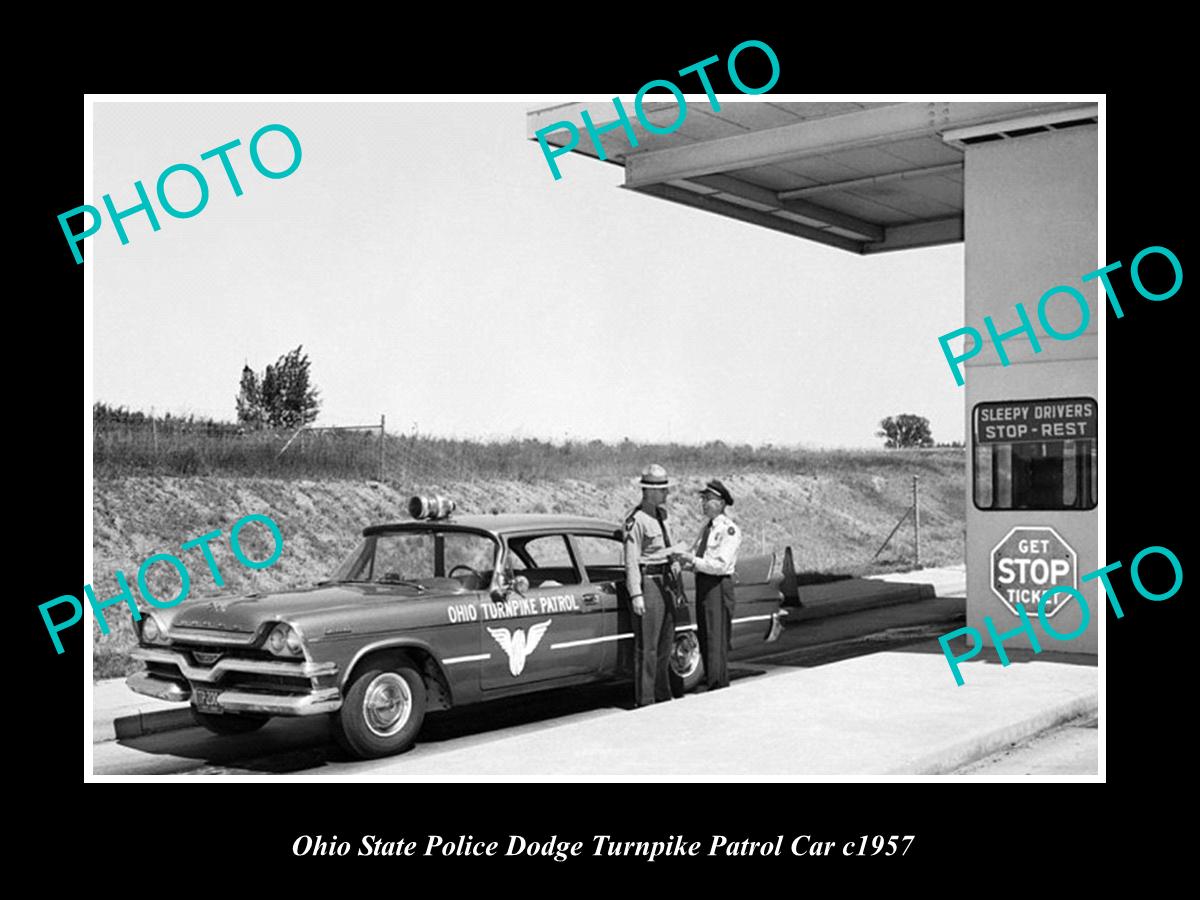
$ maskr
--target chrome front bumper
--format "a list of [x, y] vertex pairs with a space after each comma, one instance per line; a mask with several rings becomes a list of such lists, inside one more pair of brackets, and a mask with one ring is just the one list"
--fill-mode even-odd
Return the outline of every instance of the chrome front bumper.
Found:
[[155, 672], [145, 671], [128, 676], [125, 683], [133, 691], [160, 699], [176, 702], [189, 702], [192, 698], [192, 683], [199, 682], [204, 689], [213, 692], [208, 701], [228, 713], [260, 713], [283, 716], [306, 716], [336, 712], [342, 705], [341, 693], [338, 687], [315, 687], [304, 693], [282, 692], [275, 693], [222, 687], [217, 683], [225, 674], [236, 672], [310, 678], [337, 674], [337, 665], [331, 662], [319, 663], [300, 661], [223, 658], [210, 667], [195, 666], [180, 652], [165, 648], [137, 647], [130, 652], [132, 657], [143, 661], [168, 664], [176, 667], [188, 684]]
[[[342, 699], [338, 687], [316, 689], [306, 694], [268, 694], [235, 690], [211, 689], [217, 692], [214, 702], [225, 713], [260, 713], [282, 716], [306, 716], [336, 712], [342, 706]], [[179, 702], [189, 702], [192, 693], [190, 689], [174, 681], [146, 672], [129, 675], [125, 682], [132, 691], [160, 699]]]

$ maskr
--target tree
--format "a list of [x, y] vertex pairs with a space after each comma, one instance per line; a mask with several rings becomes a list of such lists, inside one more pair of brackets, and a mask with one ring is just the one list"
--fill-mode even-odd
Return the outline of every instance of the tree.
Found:
[[243, 369], [240, 394], [237, 400], [238, 422], [253, 428], [264, 427], [294, 429], [312, 422], [318, 417], [320, 403], [318, 390], [310, 385], [310, 362], [301, 345], [267, 366], [260, 378], [247, 365]]
[[902, 414], [895, 417], [888, 417], [880, 422], [881, 431], [877, 432], [875, 436], [885, 438], [885, 448], [929, 447], [934, 444], [928, 419], [910, 414]]
[[243, 367], [239, 394], [237, 398], [237, 419], [239, 423], [256, 430], [264, 426], [265, 417], [259, 380], [255, 373], [247, 364]]

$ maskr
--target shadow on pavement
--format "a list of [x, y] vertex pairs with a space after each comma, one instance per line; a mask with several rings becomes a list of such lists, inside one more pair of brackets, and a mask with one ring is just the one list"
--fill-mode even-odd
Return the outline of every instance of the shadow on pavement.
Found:
[[[145, 753], [202, 761], [207, 765], [189, 770], [189, 774], [264, 773], [292, 773], [352, 760], [333, 740], [329, 716], [306, 719], [275, 718], [254, 735], [218, 736], [196, 728], [118, 740], [119, 744]], [[630, 684], [608, 683], [561, 688], [530, 696], [510, 698], [458, 709], [428, 713], [413, 753], [481, 733], [498, 731], [595, 710], [619, 709], [630, 705]]]

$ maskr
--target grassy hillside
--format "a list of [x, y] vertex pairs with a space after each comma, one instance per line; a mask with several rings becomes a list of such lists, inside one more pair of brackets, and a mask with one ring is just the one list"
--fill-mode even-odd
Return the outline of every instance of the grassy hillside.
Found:
[[[800, 572], [868, 573], [912, 566], [912, 529], [907, 523], [874, 565], [871, 556], [910, 503], [912, 474], [921, 477], [922, 557], [927, 566], [962, 561], [964, 455], [960, 452], [757, 451], [759, 458], [721, 459], [726, 448], [656, 448], [637, 447], [637, 460], [611, 447], [606, 465], [595, 448], [578, 461], [545, 443], [533, 451], [542, 463], [515, 476], [505, 472], [506, 460], [491, 458], [479, 444], [457, 468], [445, 459], [444, 473], [490, 466], [492, 473], [440, 480], [403, 481], [295, 480], [252, 476], [190, 477], [156, 474], [117, 475], [97, 469], [93, 495], [94, 552], [93, 587], [102, 599], [118, 592], [113, 572], [123, 570], [132, 583], [141, 562], [156, 551], [182, 555], [192, 577], [192, 598], [217, 591], [199, 549], [179, 553], [180, 543], [219, 528], [224, 538], [211, 546], [228, 589], [243, 591], [305, 585], [326, 576], [354, 545], [361, 529], [369, 524], [406, 519], [407, 498], [416, 490], [456, 498], [461, 512], [562, 512], [620, 519], [639, 498], [630, 478], [650, 459], [662, 461], [687, 490], [674, 493], [669, 503], [674, 540], [696, 536], [700, 523], [699, 502], [692, 492], [713, 475], [721, 476], [737, 500], [731, 512], [745, 529], [747, 552], [793, 546]], [[241, 516], [254, 512], [269, 514], [280, 526], [285, 540], [281, 559], [267, 570], [252, 572], [235, 560], [226, 541], [231, 524]], [[94, 623], [96, 677], [120, 676], [131, 669], [125, 652], [134, 642], [128, 613], [116, 605], [108, 610], [111, 634], [103, 637]], [[157, 597], [175, 597], [179, 584], [168, 565], [153, 567], [148, 581]], [[269, 553], [269, 537], [259, 540], [252, 525], [243, 533], [247, 554], [262, 559]]]

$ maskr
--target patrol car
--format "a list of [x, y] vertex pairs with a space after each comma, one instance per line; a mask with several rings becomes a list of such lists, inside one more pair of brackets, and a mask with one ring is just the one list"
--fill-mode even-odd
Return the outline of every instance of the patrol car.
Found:
[[[126, 679], [132, 691], [191, 705], [198, 723], [219, 734], [247, 733], [261, 727], [270, 717], [332, 715], [336, 740], [352, 755], [368, 759], [402, 752], [414, 743], [427, 712], [578, 684], [632, 678], [634, 636], [624, 579], [622, 526], [602, 519], [561, 515], [455, 515], [452, 500], [414, 497], [409, 505], [414, 521], [365, 528], [360, 543], [328, 579], [304, 590], [187, 602], [172, 609], [150, 611], [139, 622], [139, 646], [131, 652], [146, 668]], [[738, 561], [731, 645], [735, 648], [776, 639], [781, 629], [781, 602], [796, 591], [790, 548], [779, 563], [773, 554]], [[671, 669], [677, 688], [687, 691], [702, 678], [691, 576], [684, 574], [687, 607], [679, 612]]]

